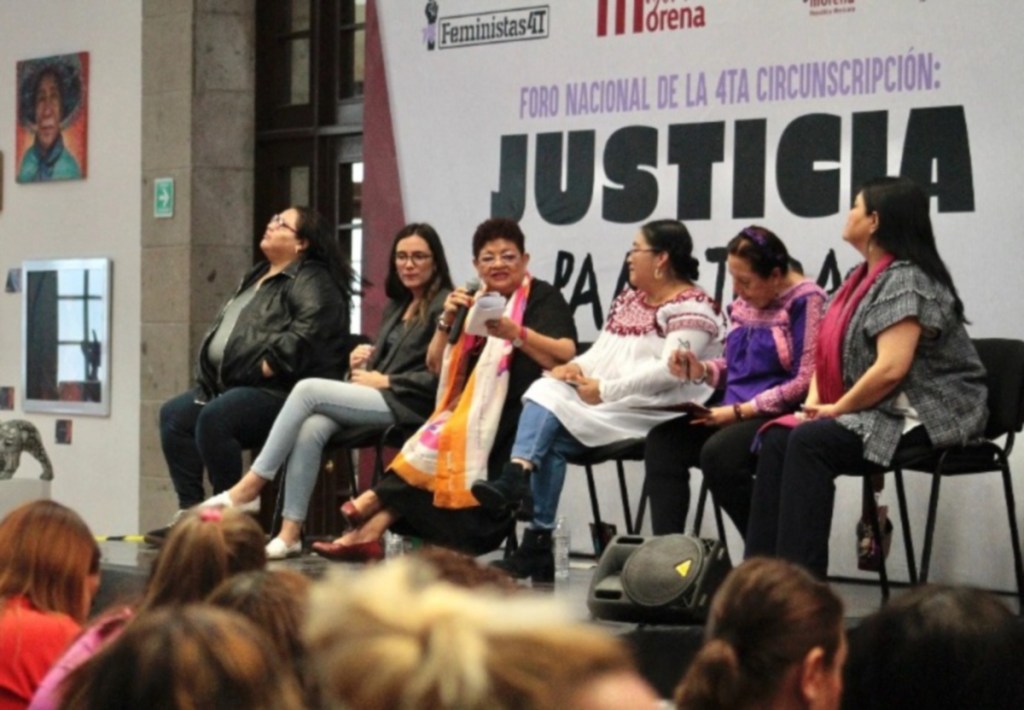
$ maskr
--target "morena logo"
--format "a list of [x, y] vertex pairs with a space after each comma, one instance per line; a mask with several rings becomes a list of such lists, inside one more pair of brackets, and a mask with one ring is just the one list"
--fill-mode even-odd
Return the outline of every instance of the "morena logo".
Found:
[[856, 12], [856, 0], [802, 0], [803, 4], [809, 8], [809, 13], [813, 16], [821, 16]]
[[597, 0], [598, 12], [597, 35], [603, 38], [611, 33], [615, 35], [649, 33], [700, 28], [706, 26], [705, 6], [697, 3], [690, 4], [689, 0]]

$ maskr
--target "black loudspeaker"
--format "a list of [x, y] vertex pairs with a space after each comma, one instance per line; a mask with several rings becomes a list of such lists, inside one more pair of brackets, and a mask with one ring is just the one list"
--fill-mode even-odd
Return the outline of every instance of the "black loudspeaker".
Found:
[[727, 547], [720, 541], [679, 534], [646, 538], [639, 536], [621, 536], [614, 539], [604, 552], [595, 570], [589, 591], [587, 605], [594, 617], [605, 620], [657, 624], [699, 624], [706, 620], [711, 597], [732, 567]]

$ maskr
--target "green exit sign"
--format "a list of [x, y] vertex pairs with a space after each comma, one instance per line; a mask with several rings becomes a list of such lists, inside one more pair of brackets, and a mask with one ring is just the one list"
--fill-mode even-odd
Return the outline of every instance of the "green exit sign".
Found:
[[154, 181], [154, 218], [173, 218], [175, 197], [173, 178], [156, 178]]

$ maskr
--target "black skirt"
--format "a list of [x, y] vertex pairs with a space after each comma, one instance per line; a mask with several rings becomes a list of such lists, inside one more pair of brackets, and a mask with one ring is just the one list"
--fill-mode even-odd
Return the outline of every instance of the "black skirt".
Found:
[[433, 503], [433, 493], [411, 485], [392, 471], [388, 471], [373, 489], [384, 507], [394, 512], [400, 518], [390, 527], [395, 533], [419, 537], [426, 543], [446, 547], [474, 555], [480, 555], [498, 548], [515, 526], [514, 516], [509, 512], [492, 512], [479, 506], [470, 508], [448, 509], [436, 507]]

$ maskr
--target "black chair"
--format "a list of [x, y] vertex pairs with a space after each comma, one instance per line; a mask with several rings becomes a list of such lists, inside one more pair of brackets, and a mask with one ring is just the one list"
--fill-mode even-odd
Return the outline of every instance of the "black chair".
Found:
[[[943, 477], [983, 473], [1001, 472], [1015, 567], [1020, 613], [1024, 615], [1024, 571], [1009, 461], [1015, 435], [1024, 428], [1024, 342], [1010, 339], [975, 339], [974, 344], [987, 372], [988, 402], [989, 416], [983, 440], [965, 445], [942, 448], [912, 447], [898, 451], [892, 465], [895, 479], [911, 584], [927, 583], [941, 481]], [[925, 533], [925, 539], [918, 576], [908, 520], [907, 507], [902, 475], [903, 470], [924, 472], [933, 475]], [[867, 495], [869, 483], [866, 477], [865, 484], [866, 503], [876, 545], [881, 546], [882, 536], [873, 495]], [[883, 556], [879, 572], [884, 600], [889, 598], [888, 580]], [[1005, 440], [1001, 446], [993, 440], [1004, 436]]]
[[[706, 503], [710, 493], [706, 476], [704, 476], [699, 493], [697, 505], [695, 511], [694, 524], [691, 533], [693, 537], [700, 537], [700, 530], [702, 526], [703, 519]], [[711, 497], [715, 521], [719, 539], [726, 548], [728, 547], [725, 532], [725, 530], [721, 508], [712, 494]]]
[[602, 446], [588, 449], [578, 456], [566, 458], [568, 463], [581, 466], [585, 469], [595, 532], [595, 552], [599, 557], [603, 549], [603, 541], [598, 539], [604, 527], [601, 515], [593, 469], [596, 465], [610, 461], [615, 461], [627, 534], [634, 535], [638, 533], [642, 523], [647, 500], [646, 486], [642, 489], [637, 514], [637, 520], [635, 525], [625, 476], [624, 461], [640, 461], [644, 460], [645, 438], [630, 438]]
[[[624, 462], [629, 461], [643, 461], [645, 454], [645, 438], [630, 438], [602, 446], [588, 449], [578, 456], [566, 458], [568, 463], [581, 466], [585, 469], [593, 519], [595, 553], [599, 558], [607, 541], [600, 538], [605, 526], [602, 520], [593, 466], [610, 461], [615, 462], [626, 532], [630, 535], [637, 535], [641, 532], [648, 502], [648, 494], [645, 482], [642, 486], [635, 517], [632, 510], [625, 473]], [[709, 491], [706, 480], [701, 485], [696, 512], [693, 535], [698, 536]], [[712, 499], [719, 537], [724, 543], [725, 537], [722, 513], [712, 495]]]

